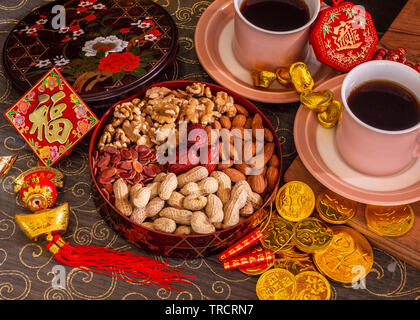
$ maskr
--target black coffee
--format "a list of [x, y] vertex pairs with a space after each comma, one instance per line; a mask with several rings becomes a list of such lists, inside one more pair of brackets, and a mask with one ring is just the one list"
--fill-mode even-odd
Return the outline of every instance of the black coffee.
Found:
[[389, 81], [371, 81], [365, 83], [353, 90], [347, 100], [349, 108], [358, 119], [371, 126], [380, 129], [390, 131], [395, 131], [407, 129], [417, 125], [420, 121], [420, 106], [419, 102], [411, 92], [400, 85]]
[[310, 20], [308, 5], [302, 0], [244, 0], [241, 6], [240, 11], [249, 22], [261, 28], [272, 31], [287, 31], [296, 29], [306, 24]]

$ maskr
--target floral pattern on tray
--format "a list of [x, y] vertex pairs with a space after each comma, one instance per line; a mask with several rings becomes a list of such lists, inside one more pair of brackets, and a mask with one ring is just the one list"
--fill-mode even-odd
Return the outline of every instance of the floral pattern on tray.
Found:
[[165, 58], [173, 45], [172, 32], [173, 26], [169, 16], [161, 7], [148, 0], [90, 0], [84, 1], [74, 0], [54, 2], [64, 6], [66, 15], [66, 24], [53, 28], [54, 22], [60, 22], [57, 13], [51, 13], [53, 5], [48, 5], [36, 10], [17, 24], [5, 45], [5, 62], [11, 73], [29, 88], [51, 67], [56, 66], [66, 79], [74, 88], [78, 94], [98, 94], [131, 84], [151, 71]]

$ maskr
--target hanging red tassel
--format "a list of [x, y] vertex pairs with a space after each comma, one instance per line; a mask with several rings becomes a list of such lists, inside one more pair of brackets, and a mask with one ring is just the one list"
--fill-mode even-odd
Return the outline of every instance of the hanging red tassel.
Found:
[[174, 283], [191, 283], [183, 278], [192, 277], [191, 276], [182, 274], [182, 270], [178, 269], [172, 269], [167, 266], [167, 262], [162, 263], [152, 258], [141, 256], [128, 252], [122, 252], [102, 247], [93, 246], [71, 245], [64, 241], [61, 235], [57, 234], [51, 237], [47, 237], [49, 241], [46, 247], [49, 251], [53, 253], [56, 260], [66, 265], [84, 270], [106, 275], [127, 281], [149, 285], [152, 283], [170, 290], [181, 290], [171, 285]]

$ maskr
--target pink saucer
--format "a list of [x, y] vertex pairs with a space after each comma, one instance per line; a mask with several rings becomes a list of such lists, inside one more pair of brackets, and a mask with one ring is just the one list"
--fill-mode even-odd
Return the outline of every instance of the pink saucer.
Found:
[[[420, 200], [420, 160], [418, 159], [407, 169], [391, 176], [379, 177], [366, 175], [357, 171], [346, 164], [339, 154], [335, 145], [335, 129], [325, 129], [319, 125], [314, 112], [301, 105], [295, 117], [294, 128], [294, 139], [297, 151], [304, 165], [315, 178], [326, 187], [345, 197], [365, 204], [384, 205], [399, 205], [412, 203]], [[321, 84], [317, 89], [322, 90], [328, 89], [333, 92], [335, 98], [341, 100], [340, 95], [341, 85], [346, 75], [340, 75]]]
[[[195, 47], [198, 58], [202, 66], [213, 79], [223, 86], [247, 98], [261, 102], [270, 103], [284, 103], [295, 102], [299, 100], [298, 94], [294, 90], [283, 88], [276, 80], [269, 89], [260, 89], [253, 86], [249, 71], [240, 65], [234, 56], [231, 44], [234, 30], [233, 23], [233, 19], [235, 12], [232, 0], [216, 0], [203, 13], [198, 22], [195, 33]], [[337, 75], [339, 72], [323, 64], [317, 60], [311, 46], [310, 45], [305, 61], [317, 85]]]

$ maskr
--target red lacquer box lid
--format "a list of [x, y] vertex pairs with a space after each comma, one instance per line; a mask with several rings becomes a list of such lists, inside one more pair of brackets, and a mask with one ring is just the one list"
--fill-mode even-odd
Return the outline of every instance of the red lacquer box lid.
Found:
[[[57, 67], [69, 83], [86, 103], [95, 106], [114, 99], [121, 99], [121, 95], [129, 94], [136, 90], [140, 90], [161, 74], [175, 60], [178, 43], [178, 33], [176, 25], [168, 12], [159, 5], [150, 0], [58, 0], [34, 10], [21, 20], [10, 33], [4, 44], [3, 55], [5, 70], [15, 87], [19, 90], [26, 91], [31, 87], [53, 66]], [[60, 15], [64, 12], [65, 19]]]
[[52, 166], [72, 149], [98, 122], [97, 117], [81, 99], [74, 90], [63, 77], [56, 67], [53, 67], [27, 92], [10, 108], [5, 112], [5, 116], [30, 147], [43, 164], [47, 166]]
[[321, 11], [311, 31], [310, 40], [317, 58], [321, 62], [343, 72], [348, 71], [360, 64], [369, 61], [375, 53], [378, 38], [371, 15], [361, 7], [357, 6], [350, 2], [345, 2]]

